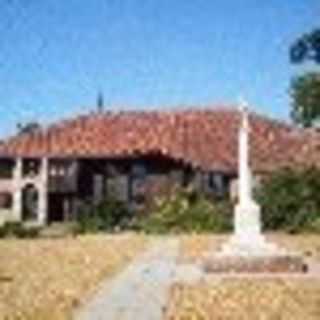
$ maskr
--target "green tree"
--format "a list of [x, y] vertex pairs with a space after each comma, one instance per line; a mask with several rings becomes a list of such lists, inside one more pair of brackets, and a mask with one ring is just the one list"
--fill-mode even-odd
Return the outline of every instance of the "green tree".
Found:
[[264, 228], [274, 230], [282, 229], [292, 232], [307, 230], [311, 227], [313, 228], [317, 226], [317, 232], [319, 232], [320, 212], [320, 199], [319, 195], [320, 181], [320, 170], [316, 168], [312, 167], [301, 170], [284, 169], [274, 172], [267, 178], [257, 192], [258, 200], [263, 209], [262, 219], [263, 219]]
[[301, 76], [295, 77], [292, 81], [291, 86], [292, 108], [291, 113], [291, 117], [295, 123], [302, 125], [304, 127], [310, 127], [318, 123], [320, 119], [320, 73], [308, 73]]
[[[291, 90], [292, 104], [291, 117], [294, 122], [305, 127], [310, 127], [318, 123], [320, 119], [320, 73], [312, 72], [296, 77], [291, 81]], [[295, 64], [300, 64], [307, 61], [313, 62], [316, 64], [320, 64], [320, 29], [316, 29], [311, 32], [303, 35], [294, 42], [290, 49], [290, 61]]]
[[290, 49], [290, 59], [292, 63], [301, 63], [307, 60], [315, 62], [315, 63], [320, 64], [320, 29], [316, 29], [312, 31], [303, 35], [294, 42]]
[[37, 131], [42, 128], [41, 127], [41, 126], [38, 122], [32, 121], [33, 122], [28, 122], [24, 124], [20, 123], [17, 124], [17, 126], [18, 134], [29, 134]]

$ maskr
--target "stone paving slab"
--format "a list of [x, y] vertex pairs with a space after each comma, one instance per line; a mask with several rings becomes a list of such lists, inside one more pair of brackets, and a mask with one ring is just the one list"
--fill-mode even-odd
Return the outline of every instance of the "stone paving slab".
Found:
[[170, 239], [157, 239], [149, 250], [136, 259], [127, 269], [112, 281], [108, 281], [102, 285], [101, 289], [93, 299], [82, 309], [76, 312], [75, 319], [80, 320], [99, 320], [106, 319], [110, 320], [119, 319], [159, 320], [162, 319], [164, 310], [167, 304], [169, 289], [176, 276], [177, 267], [176, 263], [178, 252], [178, 239], [168, 238]]

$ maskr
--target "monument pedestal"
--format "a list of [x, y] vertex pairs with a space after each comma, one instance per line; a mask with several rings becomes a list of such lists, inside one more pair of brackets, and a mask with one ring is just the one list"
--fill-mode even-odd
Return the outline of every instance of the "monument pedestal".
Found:
[[253, 202], [245, 206], [241, 205], [237, 205], [235, 209], [235, 232], [226, 243], [224, 243], [221, 249], [218, 253], [209, 256], [205, 259], [204, 266], [205, 271], [216, 273], [229, 273], [233, 272], [240, 273], [299, 273], [307, 271], [307, 267], [302, 256], [293, 253], [289, 253], [285, 250], [276, 246], [276, 245], [267, 241], [261, 232], [260, 213], [260, 207]]
[[238, 255], [242, 256], [255, 255], [262, 255], [283, 254], [285, 250], [281, 250], [275, 245], [267, 242], [262, 233], [260, 208], [254, 201], [249, 201], [244, 204], [239, 204], [235, 207], [234, 224], [234, 233], [227, 243], [223, 245], [220, 255]]

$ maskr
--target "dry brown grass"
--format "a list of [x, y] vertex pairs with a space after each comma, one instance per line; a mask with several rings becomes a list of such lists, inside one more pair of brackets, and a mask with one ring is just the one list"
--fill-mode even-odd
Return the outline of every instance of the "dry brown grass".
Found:
[[320, 281], [296, 279], [294, 280], [272, 279], [255, 280], [251, 279], [229, 279], [231, 278], [193, 285], [174, 285], [172, 289], [170, 301], [165, 320], [201, 320], [208, 319], [212, 320], [216, 319], [235, 320], [258, 320], [262, 319], [279, 320], [316, 320], [320, 319]]
[[179, 258], [180, 258], [180, 262], [185, 263], [191, 262], [196, 262], [202, 259], [206, 253], [210, 251], [214, 251], [218, 250], [223, 241], [228, 237], [225, 235], [219, 235], [202, 234], [198, 235], [187, 235], [181, 236]]
[[[262, 279], [256, 278], [220, 278], [216, 276], [209, 276], [206, 280], [192, 285], [188, 284], [175, 284], [171, 289], [171, 295], [165, 319], [170, 320], [230, 319], [238, 320], [253, 319], [316, 320], [320, 319], [320, 278], [266, 278]], [[213, 252], [218, 249], [225, 237], [217, 236], [187, 236], [181, 238], [181, 252], [182, 260], [196, 262], [209, 252]], [[272, 241], [294, 251], [299, 252], [320, 262], [320, 235], [298, 235], [292, 236], [275, 234], [268, 236]]]
[[70, 318], [72, 309], [78, 305], [85, 298], [92, 294], [101, 280], [107, 277], [111, 277], [124, 266], [144, 248], [145, 238], [141, 236], [126, 234], [128, 235], [110, 236], [103, 235], [93, 236], [85, 236], [77, 238], [24, 240], [0, 240], [0, 319], [7, 319], [57, 320]]
[[[182, 261], [194, 262], [200, 259], [209, 252], [214, 252], [218, 250], [221, 245], [228, 237], [227, 235], [187, 235], [181, 237], [180, 253], [180, 257]], [[266, 237], [271, 241], [292, 251], [301, 253], [320, 262], [320, 235], [310, 234], [291, 235], [279, 234], [270, 234]]]
[[277, 234], [269, 235], [268, 238], [279, 245], [294, 251], [300, 253], [317, 261], [320, 262], [320, 235], [312, 234], [289, 235]]

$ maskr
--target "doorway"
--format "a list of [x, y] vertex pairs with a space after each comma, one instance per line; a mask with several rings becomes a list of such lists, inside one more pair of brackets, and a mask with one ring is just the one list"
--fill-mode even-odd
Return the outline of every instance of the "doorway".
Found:
[[33, 221], [37, 220], [38, 216], [38, 206], [39, 198], [38, 191], [34, 185], [30, 184], [28, 184], [23, 188], [22, 193], [22, 217], [23, 221]]

